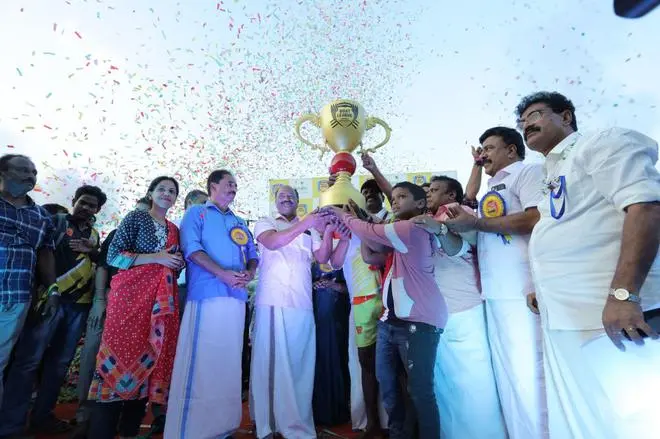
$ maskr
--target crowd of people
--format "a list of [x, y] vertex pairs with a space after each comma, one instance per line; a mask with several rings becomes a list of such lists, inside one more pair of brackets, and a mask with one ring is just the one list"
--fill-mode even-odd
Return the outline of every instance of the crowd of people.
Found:
[[[99, 187], [85, 185], [76, 190], [70, 207], [36, 204], [28, 194], [36, 185], [37, 169], [26, 155], [0, 156], [0, 438], [24, 438], [39, 433], [60, 433], [72, 430], [72, 422], [54, 417], [58, 394], [82, 336], [74, 439], [136, 438], [148, 409], [154, 414], [153, 432], [164, 431], [165, 439], [230, 438], [240, 427], [246, 398], [256, 437], [316, 438], [318, 426], [350, 422], [363, 438], [480, 439], [621, 439], [655, 437], [660, 428], [654, 397], [660, 389], [660, 257], [660, 180], [657, 142], [637, 132], [618, 128], [581, 133], [572, 101], [559, 93], [541, 92], [525, 97], [516, 109], [516, 128], [486, 128], [472, 152], [474, 162], [466, 189], [455, 178], [436, 176], [422, 186], [407, 181], [390, 184], [367, 153], [361, 163], [373, 176], [361, 186], [365, 210], [352, 200], [345, 206], [323, 206], [299, 219], [297, 190], [280, 185], [275, 192], [276, 215], [258, 220], [253, 228], [230, 208], [237, 192], [237, 180], [229, 170], [214, 170], [208, 177], [206, 191], [196, 190], [185, 196], [185, 216], [175, 224], [167, 215], [179, 196], [179, 182], [170, 176], [157, 177], [121, 224], [102, 241], [94, 223], [108, 198]], [[545, 156], [544, 164], [524, 163], [526, 147]], [[488, 177], [486, 193], [477, 199], [484, 172]]]

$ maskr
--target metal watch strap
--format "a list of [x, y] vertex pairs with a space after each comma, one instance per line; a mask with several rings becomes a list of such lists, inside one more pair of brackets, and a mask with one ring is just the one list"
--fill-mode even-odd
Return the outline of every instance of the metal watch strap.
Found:
[[[620, 301], [625, 301], [639, 304], [640, 302], [641, 304], [641, 297], [637, 294], [632, 293], [627, 290], [623, 288], [611, 288], [609, 292], [609, 296], [611, 296]], [[620, 291], [624, 293], [624, 294], [628, 296], [624, 299], [617, 297], [617, 291]]]

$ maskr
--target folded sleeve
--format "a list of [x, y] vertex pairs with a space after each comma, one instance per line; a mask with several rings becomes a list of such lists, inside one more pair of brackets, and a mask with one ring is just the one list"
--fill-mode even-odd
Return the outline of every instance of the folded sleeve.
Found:
[[110, 244], [107, 257], [108, 265], [121, 269], [127, 269], [131, 268], [138, 255], [135, 250], [137, 240], [140, 226], [139, 221], [139, 211], [132, 211], [122, 220]]
[[592, 177], [597, 191], [618, 210], [623, 210], [633, 204], [660, 201], [660, 174], [655, 166], [658, 160], [658, 145], [654, 140], [636, 131], [613, 128], [599, 134], [593, 141], [589, 142], [582, 152], [581, 157], [585, 172]]
[[181, 245], [184, 256], [188, 261], [191, 255], [198, 251], [205, 251], [202, 242], [202, 234], [205, 209], [204, 205], [190, 207], [186, 213], [185, 213], [180, 225], [180, 231]]
[[254, 230], [255, 230], [254, 235], [257, 240], [261, 234], [267, 231], [274, 230], [276, 231], [277, 229], [274, 218], [264, 217], [256, 222]]
[[538, 164], [527, 164], [522, 169], [513, 187], [513, 191], [519, 198], [523, 210], [535, 207], [539, 204], [543, 197], [543, 193], [544, 171], [542, 165]]
[[243, 224], [248, 235], [248, 242], [246, 246], [246, 256], [247, 260], [258, 260], [259, 258], [256, 243], [255, 245], [254, 237], [245, 224]]

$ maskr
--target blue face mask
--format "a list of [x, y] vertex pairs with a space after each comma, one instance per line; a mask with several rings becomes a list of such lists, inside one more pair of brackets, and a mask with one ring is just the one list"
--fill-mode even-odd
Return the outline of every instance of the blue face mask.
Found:
[[12, 179], [8, 179], [3, 182], [4, 188], [12, 197], [17, 198], [24, 196], [34, 188], [34, 184], [30, 182], [25, 182]]

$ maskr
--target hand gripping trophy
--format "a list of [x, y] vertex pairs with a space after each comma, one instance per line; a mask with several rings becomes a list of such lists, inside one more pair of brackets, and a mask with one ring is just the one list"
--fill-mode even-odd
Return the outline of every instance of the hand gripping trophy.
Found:
[[[361, 208], [365, 208], [365, 199], [358, 190], [351, 185], [351, 177], [356, 169], [356, 162], [351, 153], [359, 146], [359, 153], [365, 153], [372, 152], [383, 146], [389, 141], [391, 134], [391, 128], [382, 120], [375, 117], [366, 117], [364, 108], [357, 102], [344, 99], [340, 99], [332, 102], [322, 108], [319, 114], [304, 114], [296, 121], [295, 130], [297, 138], [304, 143], [322, 152], [321, 157], [328, 151], [336, 152], [331, 162], [330, 172], [338, 174], [335, 184], [321, 193], [320, 198], [320, 207], [331, 205], [346, 205], [349, 199], [353, 199]], [[325, 140], [325, 145], [314, 144], [300, 135], [300, 128], [305, 122], [309, 122], [321, 129]], [[366, 131], [375, 127], [377, 124], [385, 129], [385, 139], [374, 147], [365, 149], [362, 144], [362, 139]]]

